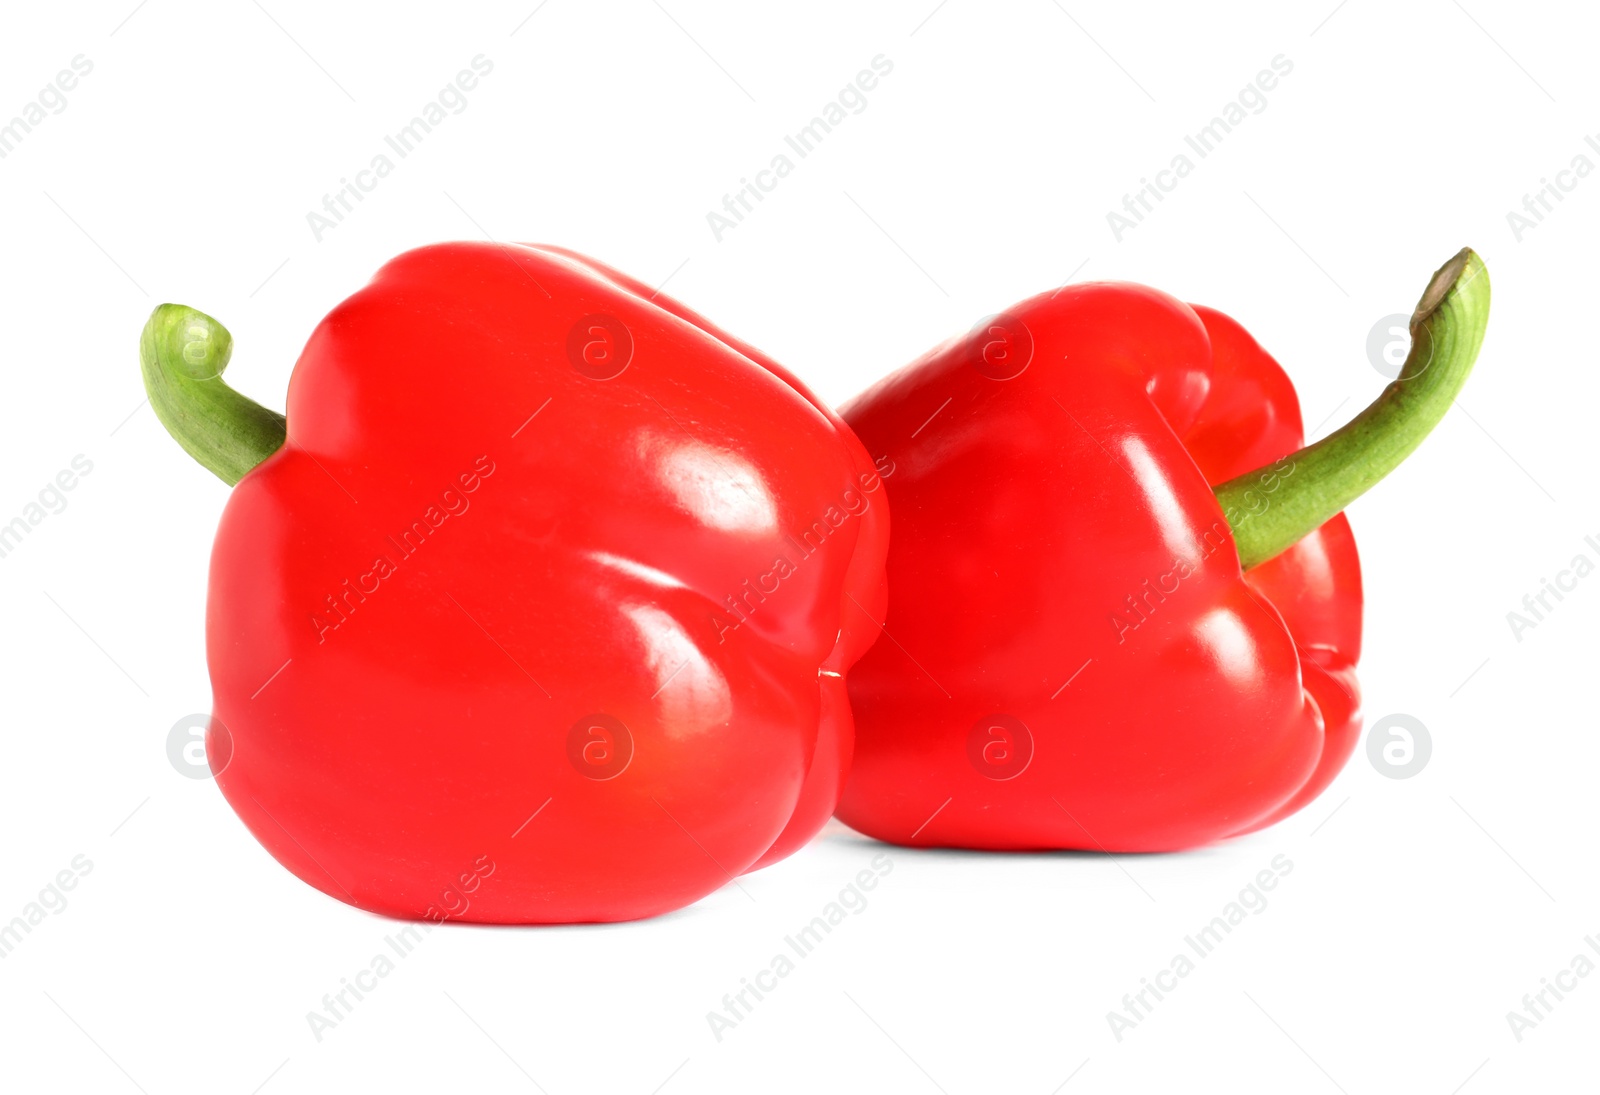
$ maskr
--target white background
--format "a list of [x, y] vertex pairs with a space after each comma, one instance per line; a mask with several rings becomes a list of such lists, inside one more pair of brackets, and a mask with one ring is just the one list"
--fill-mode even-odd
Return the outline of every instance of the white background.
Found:
[[[14, 517], [79, 453], [94, 469], [0, 566], [6, 749], [0, 771], [0, 921], [16, 915], [78, 854], [94, 864], [69, 900], [0, 961], [0, 1080], [8, 1089], [176, 1092], [357, 1090], [1119, 1092], [1132, 1090], [1493, 1092], [1592, 1089], [1600, 976], [1589, 977], [1519, 1042], [1505, 1017], [1600, 934], [1594, 681], [1600, 578], [1587, 579], [1519, 642], [1505, 617], [1600, 534], [1591, 469], [1597, 380], [1592, 267], [1600, 178], [1588, 177], [1518, 242], [1506, 216], [1600, 134], [1595, 20], [1574, 6], [1503, 2], [1178, 4], [947, 0], [762, 6], [689, 0], [412, 5], [121, 3], [11, 6], [0, 39], [0, 120], [24, 105], [79, 53], [94, 70], [0, 165], [4, 386], [0, 407], [0, 523]], [[234, 386], [279, 408], [294, 358], [318, 319], [395, 253], [429, 241], [482, 237], [562, 243], [634, 273], [768, 351], [836, 403], [975, 319], [1071, 277], [1136, 279], [1232, 313], [1289, 369], [1314, 433], [1326, 433], [1382, 389], [1365, 343], [1379, 317], [1409, 311], [1432, 269], [1465, 243], [1484, 254], [1495, 285], [1494, 313], [1480, 364], [1457, 409], [1404, 469], [1350, 509], [1367, 579], [1367, 718], [1407, 712], [1430, 728], [1434, 753], [1419, 776], [1386, 779], [1361, 750], [1323, 799], [1274, 830], [1184, 855], [1122, 858], [888, 850], [894, 867], [870, 901], [719, 1043], [705, 1019], [881, 850], [837, 824], [792, 859], [655, 922], [603, 927], [435, 930], [342, 1024], [316, 1041], [305, 1016], [371, 960], [397, 925], [334, 902], [289, 876], [247, 835], [210, 782], [178, 775], [165, 754], [169, 727], [210, 704], [202, 641], [205, 566], [226, 488], [182, 454], [142, 402], [135, 341], [149, 309], [168, 299], [204, 308], [235, 333]], [[343, 223], [317, 242], [305, 218], [479, 53], [495, 65], [468, 100]], [[1294, 72], [1146, 221], [1117, 242], [1105, 217], [1280, 53]], [[1120, 1043], [1105, 1019], [1279, 853], [1295, 868], [1251, 918]], [[705, 218], [879, 53], [895, 65], [867, 101], [720, 243]]]

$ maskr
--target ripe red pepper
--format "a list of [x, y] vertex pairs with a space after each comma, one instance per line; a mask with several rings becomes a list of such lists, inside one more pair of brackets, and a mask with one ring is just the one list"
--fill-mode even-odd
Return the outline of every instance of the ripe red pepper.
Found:
[[642, 283], [556, 248], [463, 243], [425, 247], [394, 259], [314, 331], [290, 379], [287, 420], [235, 393], [221, 380], [232, 338], [214, 319], [175, 304], [156, 309], [141, 343], [145, 380], [157, 415], [184, 447], [235, 488], [220, 522], [210, 573], [206, 639], [215, 703], [206, 746], [219, 786], [248, 828], [277, 859], [310, 885], [359, 907], [397, 917], [524, 923], [628, 920], [675, 909], [797, 849], [831, 816], [853, 740], [843, 675], [877, 636], [888, 525], [878, 471], [850, 430], [780, 366]]
[[1028, 300], [890, 376], [842, 410], [871, 451], [890, 453], [897, 467], [889, 492], [895, 518], [885, 632], [850, 679], [857, 720], [856, 754], [838, 816], [875, 838], [915, 846], [1132, 852], [1182, 849], [1266, 826], [1305, 806], [1339, 773], [1359, 735], [1360, 567], [1343, 507], [1399, 463], [1447, 410], [1474, 362], [1488, 313], [1489, 281], [1477, 256], [1465, 250], [1436, 274], [1412, 320], [1413, 348], [1401, 376], [1353, 423], [1306, 449], [1295, 390], [1281, 368], [1231, 318], [1134, 284], [1082, 284]]

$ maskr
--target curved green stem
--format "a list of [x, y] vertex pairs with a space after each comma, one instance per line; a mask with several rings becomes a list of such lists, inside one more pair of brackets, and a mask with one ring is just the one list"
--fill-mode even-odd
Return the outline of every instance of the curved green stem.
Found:
[[232, 354], [232, 337], [223, 325], [196, 309], [164, 303], [154, 310], [141, 335], [140, 350], [142, 377], [152, 406], [165, 428], [191, 456], [231, 486], [283, 445], [286, 436], [286, 418], [231, 390], [221, 377]]
[[1464, 249], [1435, 273], [1410, 320], [1411, 348], [1400, 374], [1367, 409], [1335, 433], [1271, 465], [1235, 478], [1213, 488], [1232, 530], [1243, 568], [1248, 569], [1274, 557], [1323, 524], [1397, 467], [1422, 441], [1448, 411], [1474, 365], [1485, 332], [1490, 306], [1490, 284], [1483, 261], [1470, 249]]

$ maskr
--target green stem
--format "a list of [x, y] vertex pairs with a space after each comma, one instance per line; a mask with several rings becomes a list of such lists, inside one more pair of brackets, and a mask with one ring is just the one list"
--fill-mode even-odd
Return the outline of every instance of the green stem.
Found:
[[154, 310], [141, 335], [140, 352], [143, 381], [154, 411], [167, 430], [191, 456], [231, 486], [278, 449], [286, 439], [286, 418], [231, 390], [222, 378], [232, 352], [232, 337], [224, 326], [204, 313], [182, 305], [162, 304]]
[[1338, 431], [1276, 463], [1235, 478], [1213, 488], [1235, 538], [1242, 567], [1246, 570], [1274, 557], [1325, 523], [1394, 469], [1411, 453], [1446, 414], [1470, 374], [1483, 338], [1489, 313], [1490, 285], [1483, 261], [1470, 249], [1464, 249], [1435, 273], [1410, 320], [1411, 348], [1400, 374], [1371, 405]]

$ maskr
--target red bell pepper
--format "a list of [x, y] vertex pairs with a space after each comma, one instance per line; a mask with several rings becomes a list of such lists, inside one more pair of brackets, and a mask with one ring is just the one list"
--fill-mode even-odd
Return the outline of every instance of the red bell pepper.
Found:
[[885, 634], [854, 671], [850, 689], [857, 716], [857, 752], [838, 816], [875, 838], [915, 846], [1132, 852], [1183, 849], [1266, 826], [1304, 807], [1330, 783], [1348, 758], [1359, 734], [1360, 569], [1344, 506], [1398, 464], [1446, 412], [1474, 362], [1488, 313], [1489, 281], [1477, 256], [1465, 250], [1436, 274], [1412, 319], [1413, 348], [1401, 376], [1356, 421], [1305, 449], [1299, 406], [1288, 376], [1236, 321], [1136, 284], [1084, 284], [1030, 299], [895, 373], [844, 407], [843, 414], [872, 451], [889, 453], [897, 469], [888, 492], [895, 517]]
[[559, 248], [464, 243], [427, 247], [397, 257], [315, 329], [291, 377], [286, 421], [225, 386], [232, 338], [216, 320], [179, 305], [156, 308], [141, 342], [145, 381], [156, 413], [182, 445], [234, 487], [212, 549], [206, 643], [215, 701], [206, 747], [223, 794], [267, 851], [311, 886], [364, 909], [399, 917], [523, 923], [627, 920], [673, 910], [797, 849], [830, 817], [842, 784], [853, 735], [843, 675], [877, 636], [888, 520], [874, 463], [847, 427], [780, 366], [645, 285]]

